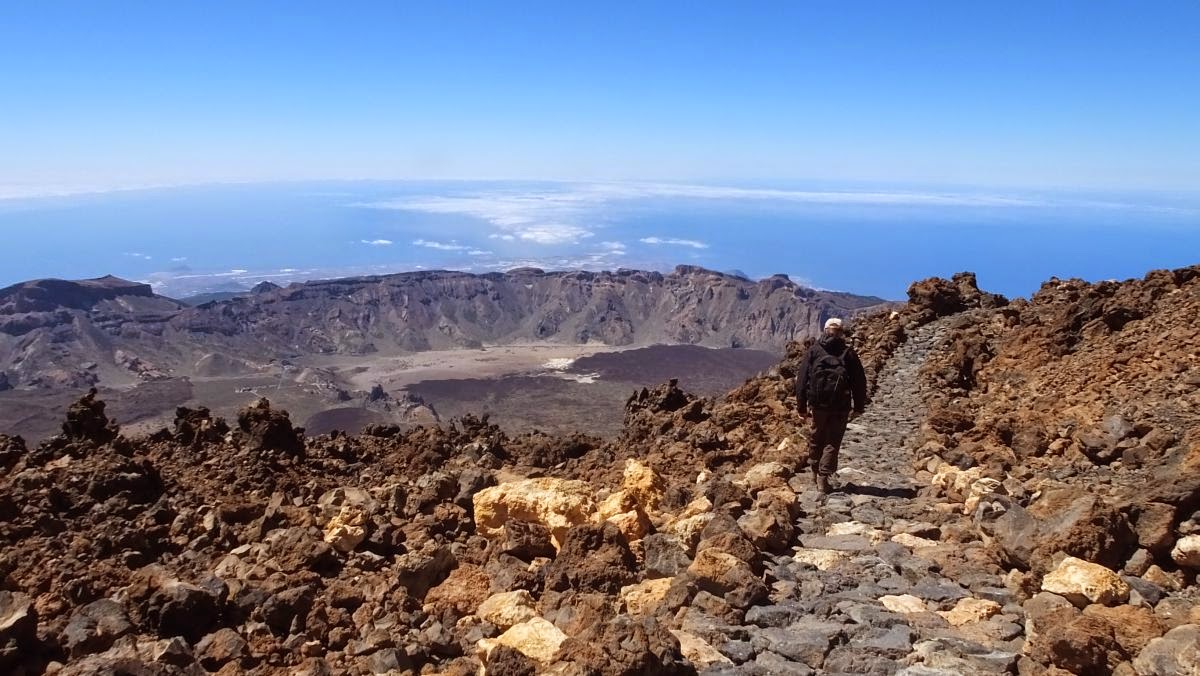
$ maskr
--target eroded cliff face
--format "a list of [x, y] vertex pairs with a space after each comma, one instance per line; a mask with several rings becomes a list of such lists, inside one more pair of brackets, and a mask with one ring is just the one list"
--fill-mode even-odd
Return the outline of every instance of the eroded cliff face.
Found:
[[271, 285], [239, 298], [188, 308], [150, 293], [148, 287], [110, 278], [80, 282], [44, 280], [0, 290], [0, 369], [16, 387], [85, 386], [99, 382], [115, 384], [193, 374], [198, 363], [214, 354], [224, 359], [262, 363], [282, 357], [312, 354], [366, 354], [477, 347], [483, 344], [539, 342], [583, 343], [596, 342], [610, 345], [693, 344], [716, 347], [749, 347], [781, 350], [787, 342], [815, 334], [826, 317], [850, 315], [881, 300], [810, 290], [777, 276], [758, 282], [682, 265], [670, 274], [633, 271], [601, 272], [546, 272], [530, 269], [480, 275], [452, 272], [426, 272], [311, 282], [282, 288]]

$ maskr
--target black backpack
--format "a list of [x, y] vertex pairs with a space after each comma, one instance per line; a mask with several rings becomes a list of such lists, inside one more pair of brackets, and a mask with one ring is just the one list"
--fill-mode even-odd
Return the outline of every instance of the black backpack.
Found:
[[840, 355], [829, 354], [822, 346], [816, 345], [820, 352], [811, 365], [808, 396], [809, 405], [816, 409], [849, 409], [851, 402], [851, 387], [849, 371], [845, 360], [849, 352], [849, 346], [845, 347]]

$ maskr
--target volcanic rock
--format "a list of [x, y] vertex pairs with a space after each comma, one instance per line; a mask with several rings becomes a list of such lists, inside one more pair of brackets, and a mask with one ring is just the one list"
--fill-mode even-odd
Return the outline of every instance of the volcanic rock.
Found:
[[287, 411], [273, 410], [267, 398], [260, 398], [257, 402], [241, 410], [238, 415], [238, 425], [245, 437], [248, 448], [253, 451], [277, 452], [290, 456], [296, 456], [304, 454], [303, 429], [294, 429]]
[[558, 591], [574, 590], [602, 592], [608, 594], [616, 594], [623, 587], [632, 583], [636, 578], [636, 558], [630, 550], [625, 536], [615, 525], [606, 522], [602, 524], [581, 524], [573, 527], [569, 530], [555, 559], [546, 566], [546, 588]]
[[479, 604], [477, 612], [481, 619], [494, 625], [502, 630], [506, 630], [514, 625], [523, 623], [537, 616], [533, 598], [527, 590], [516, 590], [492, 595]]
[[122, 605], [113, 599], [100, 599], [84, 606], [72, 615], [63, 634], [63, 644], [70, 655], [77, 657], [84, 654], [104, 651], [111, 647], [116, 640], [131, 631], [133, 627]]
[[473, 504], [476, 526], [481, 534], [492, 537], [502, 534], [505, 524], [511, 520], [531, 521], [546, 527], [556, 548], [561, 548], [568, 531], [573, 526], [587, 522], [596, 509], [593, 497], [593, 490], [587, 482], [549, 478], [536, 478], [505, 483], [475, 493]]
[[1191, 568], [1200, 568], [1200, 535], [1188, 535], [1178, 540], [1171, 552], [1171, 557], [1177, 564]]
[[1126, 602], [1130, 592], [1129, 585], [1116, 574], [1108, 568], [1072, 557], [1066, 557], [1057, 568], [1043, 578], [1042, 590], [1062, 596], [1081, 608], [1091, 603], [1110, 605]]
[[543, 665], [547, 665], [553, 662], [567, 635], [545, 619], [536, 617], [511, 627], [494, 639], [484, 639], [479, 642], [479, 650], [485, 654], [485, 662], [490, 660], [490, 652], [500, 646], [508, 647]]

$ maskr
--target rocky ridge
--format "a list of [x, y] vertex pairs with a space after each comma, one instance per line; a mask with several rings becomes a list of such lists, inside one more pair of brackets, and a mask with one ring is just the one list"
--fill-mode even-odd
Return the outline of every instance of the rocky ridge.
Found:
[[[1199, 669], [1200, 611], [1194, 583], [1200, 542], [1192, 528], [1188, 442], [1194, 433], [1186, 391], [1169, 404], [1153, 398], [1187, 382], [1192, 368], [1163, 367], [1193, 352], [1187, 314], [1196, 307], [1195, 277], [1179, 271], [1102, 290], [1070, 281], [1067, 290], [1012, 303], [978, 291], [971, 276], [915, 283], [906, 306], [858, 321], [855, 338], [875, 382], [874, 403], [849, 427], [837, 494], [820, 496], [804, 468], [804, 425], [788, 403], [802, 344], [793, 344], [780, 366], [717, 400], [693, 397], [672, 384], [635, 393], [627, 403], [625, 432], [611, 443], [583, 436], [508, 435], [477, 417], [408, 431], [378, 426], [358, 436], [303, 437], [284, 413], [261, 401], [229, 424], [202, 410], [180, 409], [173, 427], [142, 439], [125, 439], [93, 396], [70, 409], [62, 435], [31, 449], [18, 438], [0, 437], [0, 536], [6, 544], [0, 564], [0, 669], [20, 673], [347, 673], [766, 674], [1189, 674]], [[1120, 343], [1179, 329], [1182, 339], [1120, 378], [1145, 400], [1098, 386], [1111, 372], [1094, 366]], [[1021, 454], [1025, 425], [1078, 415], [1056, 452]], [[1127, 408], [1128, 427], [1081, 415], [1152, 402], [1154, 418]], [[1120, 455], [1088, 454], [1091, 424], [1110, 431]], [[1096, 326], [1134, 297], [1144, 315], [1117, 328]], [[1145, 467], [1171, 467], [1176, 480], [1147, 491]], [[1053, 377], [1055, 359], [1073, 359], [1071, 375]], [[1001, 403], [1017, 385], [1042, 389], [1045, 398], [1023, 391]], [[1082, 320], [1064, 310], [1072, 304], [1091, 308]], [[1056, 316], [1080, 331], [1063, 339]], [[1160, 428], [1174, 441], [1151, 444]]]
[[115, 386], [172, 377], [209, 375], [216, 360], [219, 374], [251, 373], [270, 362], [306, 355], [365, 355], [547, 341], [574, 344], [599, 343], [613, 345], [692, 344], [714, 347], [749, 347], [780, 350], [788, 341], [815, 334], [826, 317], [846, 315], [884, 302], [880, 299], [803, 288], [780, 274], [757, 282], [688, 265], [667, 274], [629, 270], [610, 272], [544, 272], [533, 268], [486, 274], [432, 271], [256, 287], [252, 293], [190, 307], [152, 293], [150, 287], [110, 277], [86, 281], [40, 280], [0, 289], [0, 374], [16, 388]]

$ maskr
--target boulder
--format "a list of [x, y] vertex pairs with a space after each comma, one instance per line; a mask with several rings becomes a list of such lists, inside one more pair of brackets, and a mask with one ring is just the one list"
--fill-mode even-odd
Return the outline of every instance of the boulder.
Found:
[[496, 594], [486, 599], [478, 606], [477, 615], [483, 620], [490, 623], [503, 630], [530, 620], [537, 616], [534, 600], [529, 592], [525, 590], [517, 590]]
[[901, 595], [889, 595], [881, 596], [878, 600], [886, 609], [892, 612], [904, 614], [909, 614], [927, 612], [928, 608], [923, 600], [912, 595], [905, 594]]
[[627, 459], [623, 474], [622, 489], [630, 496], [643, 511], [650, 513], [657, 511], [663, 500], [667, 487], [665, 479], [651, 468], [635, 459]]
[[261, 398], [253, 404], [240, 410], [237, 417], [238, 425], [249, 450], [258, 452], [279, 453], [292, 456], [303, 456], [305, 450], [303, 428], [294, 428], [287, 411], [271, 408], [270, 402], [265, 398]]
[[1041, 590], [1062, 596], [1081, 609], [1091, 603], [1105, 605], [1113, 605], [1127, 601], [1129, 597], [1130, 587], [1117, 573], [1103, 566], [1072, 557], [1066, 557], [1057, 568], [1043, 578]]
[[788, 487], [788, 479], [793, 475], [792, 471], [781, 463], [772, 461], [755, 465], [748, 469], [744, 475], [742, 480], [748, 492], [754, 495], [766, 489]]
[[677, 537], [664, 533], [656, 533], [646, 537], [642, 541], [643, 563], [647, 577], [673, 577], [690, 565], [691, 561], [688, 557], [683, 545]]
[[1067, 610], [1059, 610], [1038, 618], [1036, 632], [1029, 632], [1030, 624], [1027, 620], [1027, 634], [1024, 649], [1028, 655], [1037, 661], [1064, 669], [1074, 674], [1109, 674], [1125, 657], [1111, 625], [1103, 619], [1080, 614], [1077, 610], [1071, 608]]
[[557, 557], [545, 567], [545, 588], [557, 591], [565, 591], [570, 589], [615, 594], [624, 586], [631, 584], [636, 580], [636, 560], [623, 533], [611, 522], [601, 524], [580, 524], [570, 529], [563, 540]]
[[476, 526], [479, 533], [489, 537], [502, 535], [505, 524], [511, 520], [523, 520], [543, 525], [549, 530], [552, 543], [559, 549], [572, 526], [588, 522], [596, 509], [593, 486], [584, 481], [542, 477], [503, 483], [480, 491], [473, 496], [473, 504]]
[[1171, 557], [1178, 565], [1195, 569], [1200, 569], [1200, 535], [1189, 535], [1178, 539], [1171, 551]]
[[792, 558], [797, 562], [810, 565], [822, 571], [827, 571], [850, 559], [850, 554], [847, 552], [829, 549], [809, 548], [799, 548]]
[[247, 653], [248, 644], [236, 631], [230, 628], [223, 628], [200, 639], [196, 647], [195, 654], [201, 665], [210, 671], [218, 671], [226, 664], [240, 660]]
[[675, 578], [660, 578], [646, 580], [636, 584], [623, 587], [620, 592], [620, 597], [625, 606], [628, 613], [632, 615], [653, 615], [667, 596], [675, 582]]
[[449, 573], [445, 580], [429, 590], [424, 599], [425, 604], [434, 608], [438, 612], [451, 608], [459, 615], [470, 615], [488, 598], [491, 582], [489, 577], [479, 565], [463, 563]]
[[367, 514], [361, 505], [353, 504], [344, 504], [340, 510], [326, 525], [324, 532], [324, 541], [340, 552], [347, 553], [352, 551], [366, 539]]
[[36, 645], [38, 617], [31, 597], [25, 593], [0, 590], [0, 667], [13, 667], [22, 656]]
[[736, 608], [745, 608], [765, 598], [768, 594], [768, 590], [763, 582], [756, 576], [748, 563], [733, 555], [714, 548], [699, 551], [687, 571], [694, 577], [699, 588], [718, 596], [724, 596], [726, 601]]
[[1151, 610], [1127, 605], [1111, 607], [1099, 605], [1091, 605], [1084, 609], [1083, 614], [1105, 620], [1113, 629], [1114, 635], [1125, 654], [1129, 656], [1136, 656], [1153, 640], [1163, 635], [1166, 629], [1162, 622]]
[[734, 662], [698, 636], [681, 630], [670, 630], [671, 634], [679, 641], [680, 651], [683, 657], [690, 662], [698, 669], [706, 669], [710, 667], [733, 666]]
[[1171, 505], [1155, 502], [1149, 502], [1138, 506], [1134, 513], [1133, 521], [1138, 540], [1140, 546], [1158, 555], [1164, 554], [1170, 550], [1171, 544], [1174, 539], [1174, 523], [1176, 508]]
[[1170, 630], [1164, 636], [1151, 640], [1132, 662], [1137, 676], [1188, 676], [1200, 674], [1200, 625], [1192, 624], [1185, 624]]
[[82, 607], [72, 615], [63, 634], [63, 645], [72, 657], [98, 652], [102, 652], [110, 648], [117, 639], [131, 631], [133, 627], [123, 606], [115, 600], [106, 598], [97, 600]]
[[954, 608], [948, 611], [941, 611], [937, 612], [953, 626], [960, 626], [984, 621], [1000, 613], [1002, 609], [1000, 604], [992, 600], [972, 598], [963, 598], [958, 601]]
[[500, 548], [500, 552], [528, 562], [540, 557], [553, 558], [557, 552], [556, 547], [552, 544], [549, 530], [541, 524], [518, 520], [509, 520], [504, 527], [504, 541]]
[[[1048, 491], [1027, 509], [1005, 496], [998, 496], [981, 504], [975, 514], [978, 526], [986, 541], [996, 549], [1005, 563], [1024, 570], [1045, 571], [1056, 553], [1060, 552], [1116, 569], [1120, 568], [1138, 546], [1137, 536], [1125, 515], [1116, 507], [1103, 498], [1075, 488], [1063, 488]], [[1000, 506], [999, 510], [985, 509], [984, 505]]]
[[494, 639], [482, 639], [477, 643], [486, 663], [492, 651], [501, 645], [511, 648], [542, 665], [547, 665], [553, 662], [563, 642], [567, 640], [567, 635], [555, 625], [540, 617], [536, 617], [512, 626]]

